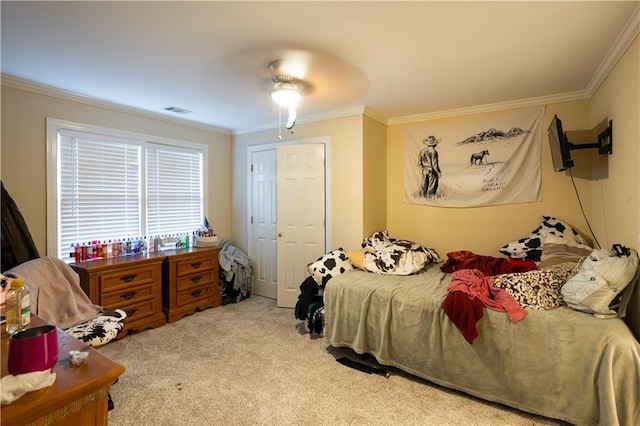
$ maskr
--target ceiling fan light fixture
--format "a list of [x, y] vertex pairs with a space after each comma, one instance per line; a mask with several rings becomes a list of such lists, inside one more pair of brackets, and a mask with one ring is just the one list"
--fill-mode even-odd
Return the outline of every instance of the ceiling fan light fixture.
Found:
[[279, 105], [286, 108], [296, 107], [301, 100], [301, 96], [300, 92], [294, 84], [284, 83], [276, 83], [276, 87], [270, 91], [271, 98]]
[[[274, 102], [279, 105], [279, 113], [281, 117], [283, 107], [288, 110], [288, 119], [285, 127], [292, 132], [297, 119], [297, 113], [296, 108], [300, 101], [303, 94], [309, 92], [310, 86], [304, 81], [295, 77], [295, 75], [290, 73], [292, 64], [281, 60], [271, 61], [268, 67], [271, 73], [271, 79], [273, 83], [273, 88], [269, 93]], [[280, 140], [283, 135], [279, 134]]]

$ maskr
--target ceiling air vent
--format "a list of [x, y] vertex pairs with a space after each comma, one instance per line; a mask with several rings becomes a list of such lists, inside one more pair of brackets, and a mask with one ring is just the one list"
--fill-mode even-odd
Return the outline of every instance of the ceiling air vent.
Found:
[[164, 110], [175, 113], [180, 114], [189, 114], [193, 112], [176, 106], [169, 106], [162, 109], [164, 109]]

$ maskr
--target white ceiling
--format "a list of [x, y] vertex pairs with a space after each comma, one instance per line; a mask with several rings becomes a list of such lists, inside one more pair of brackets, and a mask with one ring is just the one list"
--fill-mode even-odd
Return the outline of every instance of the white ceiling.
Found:
[[[293, 58], [306, 64], [306, 80], [314, 87], [298, 108], [299, 122], [362, 110], [384, 122], [400, 121], [425, 115], [525, 100], [585, 98], [591, 95], [616, 60], [638, 34], [638, 1], [437, 2], [433, 1], [385, 2], [269, 1], [124, 2], [21, 2], [1, 1], [1, 67], [2, 75], [66, 91], [83, 97], [181, 119], [236, 133], [274, 127], [278, 124], [278, 109], [268, 96], [269, 61]], [[162, 110], [174, 105], [194, 112], [183, 117]]]

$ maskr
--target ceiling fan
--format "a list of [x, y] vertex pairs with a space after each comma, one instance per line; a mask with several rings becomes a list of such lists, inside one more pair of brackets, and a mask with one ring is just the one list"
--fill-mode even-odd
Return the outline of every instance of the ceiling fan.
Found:
[[268, 68], [271, 74], [271, 79], [273, 86], [269, 92], [271, 97], [280, 107], [280, 115], [283, 107], [288, 110], [288, 119], [286, 123], [286, 128], [292, 132], [297, 119], [297, 107], [303, 95], [307, 93], [311, 90], [310, 84], [303, 80], [304, 73], [304, 69], [293, 61], [275, 60], [269, 63]]

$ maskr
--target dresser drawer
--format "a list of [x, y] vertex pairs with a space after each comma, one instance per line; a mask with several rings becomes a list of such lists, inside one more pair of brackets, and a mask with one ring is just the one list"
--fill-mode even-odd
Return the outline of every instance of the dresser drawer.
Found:
[[217, 256], [211, 256], [205, 257], [201, 256], [195, 258], [183, 260], [177, 262], [177, 275], [180, 276], [186, 275], [200, 271], [203, 271], [209, 269], [213, 269], [217, 264]]
[[166, 257], [162, 265], [163, 277], [162, 307], [168, 322], [173, 322], [201, 310], [220, 306], [221, 299], [218, 287], [218, 260], [220, 247], [211, 247], [205, 248], [191, 247], [166, 253]]
[[116, 272], [104, 274], [100, 279], [101, 289], [102, 293], [113, 291], [143, 284], [151, 283], [161, 278], [155, 276], [157, 269], [152, 267], [141, 267], [133, 269], [121, 270]]
[[119, 307], [144, 300], [153, 299], [155, 295], [154, 283], [152, 282], [147, 284], [121, 289], [107, 293], [103, 293], [101, 296], [101, 304], [106, 307]]
[[211, 285], [207, 285], [200, 287], [185, 291], [179, 292], [177, 296], [177, 305], [182, 306], [201, 301], [202, 300], [211, 298], [213, 294], [213, 289]]
[[214, 280], [214, 270], [203, 271], [203, 272], [177, 278], [177, 290], [181, 291], [204, 285], [205, 284], [211, 284]]
[[163, 254], [152, 253], [121, 257], [114, 257], [70, 264], [80, 277], [80, 283], [83, 290], [89, 297], [92, 303], [102, 306], [107, 309], [120, 309], [127, 314], [123, 329], [119, 336], [121, 337], [129, 333], [162, 326], [166, 323], [166, 317], [162, 311], [162, 266], [165, 258]]
[[122, 305], [119, 306], [119, 309], [123, 310], [127, 315], [126, 321], [125, 325], [129, 323], [135, 323], [135, 321], [156, 314], [155, 303], [153, 299], [149, 299], [149, 300], [137, 302], [132, 304]]

